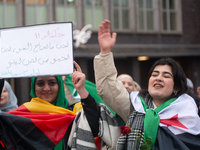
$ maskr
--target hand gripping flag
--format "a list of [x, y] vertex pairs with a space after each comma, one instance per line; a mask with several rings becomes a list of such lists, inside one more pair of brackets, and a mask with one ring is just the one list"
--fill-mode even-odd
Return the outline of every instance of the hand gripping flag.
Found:
[[[156, 133], [154, 149], [160, 149], [164, 150], [171, 149], [189, 149], [200, 149], [200, 119], [197, 112], [198, 112], [196, 105], [194, 101], [189, 95], [185, 94], [183, 94], [176, 99], [172, 99], [168, 100], [164, 103], [155, 109], [150, 111], [154, 113], [154, 117], [156, 117], [156, 112], [157, 114], [159, 119], [154, 119], [159, 120], [158, 124], [158, 128], [155, 128], [157, 122], [151, 123], [145, 125], [145, 119], [144, 120], [144, 125], [145, 129], [143, 130], [149, 130], [153, 135], [153, 131], [154, 132]], [[145, 114], [146, 119], [153, 120], [150, 114], [146, 116], [147, 112], [151, 109], [147, 109], [144, 104], [145, 102], [138, 96], [138, 92], [132, 92], [130, 96], [131, 96], [131, 101], [136, 111], [140, 112]], [[146, 121], [147, 124], [148, 122], [149, 121]], [[144, 131], [145, 135], [146, 131]]]
[[6, 150], [13, 150], [17, 149], [22, 150], [32, 149], [43, 150], [41, 149], [49, 150], [53, 149], [59, 142], [65, 134], [69, 126], [77, 115], [69, 110], [51, 104], [39, 98], [34, 98], [29, 102], [25, 103], [16, 109], [7, 113], [0, 113], [0, 118], [1, 128], [0, 130], [2, 147], [5, 147]]

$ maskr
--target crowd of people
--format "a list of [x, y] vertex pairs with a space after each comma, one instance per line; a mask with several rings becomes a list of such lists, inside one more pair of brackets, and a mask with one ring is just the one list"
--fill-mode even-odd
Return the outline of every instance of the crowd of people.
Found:
[[[1, 126], [0, 131], [0, 149], [14, 150], [39, 149], [67, 150], [72, 149], [81, 150], [85, 149], [89, 150], [100, 149], [104, 146], [108, 149], [115, 150], [139, 150], [141, 147], [156, 150], [171, 150], [175, 149], [186, 150], [193, 150], [200, 149], [200, 119], [198, 114], [199, 106], [199, 100], [194, 98], [194, 88], [191, 80], [186, 77], [181, 67], [172, 58], [162, 58], [156, 61], [150, 69], [149, 75], [147, 75], [148, 81], [148, 90], [142, 90], [138, 83], [128, 74], [122, 74], [118, 76], [117, 70], [114, 63], [112, 48], [115, 44], [117, 36], [115, 32], [110, 34], [110, 21], [105, 19], [99, 27], [98, 34], [98, 39], [100, 47], [100, 54], [96, 55], [94, 59], [94, 67], [96, 88], [99, 95], [105, 103], [97, 103], [96, 97], [85, 88], [86, 77], [79, 66], [74, 60], [75, 70], [70, 78], [76, 91], [76, 95], [70, 91], [66, 85], [67, 76], [56, 76], [36, 77], [32, 78], [30, 94], [32, 98], [30, 102], [27, 102], [18, 107], [17, 104], [17, 99], [7, 81], [0, 80], [0, 92], [2, 91], [0, 102], [0, 122]], [[122, 128], [127, 127], [129, 132], [122, 132]], [[197, 90], [200, 99], [200, 86]]]

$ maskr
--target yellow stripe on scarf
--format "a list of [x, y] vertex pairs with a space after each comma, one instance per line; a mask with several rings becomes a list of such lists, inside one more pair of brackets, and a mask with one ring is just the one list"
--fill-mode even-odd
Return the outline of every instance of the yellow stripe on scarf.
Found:
[[81, 102], [79, 102], [75, 104], [73, 110], [73, 112], [77, 114], [78, 113], [83, 109]]
[[32, 98], [31, 101], [23, 104], [30, 112], [37, 113], [44, 113], [55, 114], [59, 114], [68, 113], [72, 115], [75, 115], [75, 113], [67, 109], [57, 106], [54, 105], [48, 102], [37, 97], [36, 98]]

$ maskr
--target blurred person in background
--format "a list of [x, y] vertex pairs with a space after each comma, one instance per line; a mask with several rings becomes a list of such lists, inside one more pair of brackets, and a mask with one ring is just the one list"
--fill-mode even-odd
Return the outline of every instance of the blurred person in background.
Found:
[[121, 81], [126, 89], [127, 89], [128, 92], [139, 91], [141, 90], [141, 88], [139, 84], [133, 80], [133, 79], [130, 75], [126, 74], [122, 74], [118, 76], [117, 79]]
[[198, 86], [197, 89], [198, 98], [200, 98], [200, 86]]
[[193, 98], [198, 108], [199, 111], [199, 104], [200, 100], [198, 96], [194, 93], [194, 86], [192, 82], [189, 78], [186, 78], [187, 80], [188, 94], [189, 95]]
[[9, 83], [5, 80], [0, 99], [0, 112], [6, 112], [16, 109], [18, 107], [17, 102], [17, 98], [12, 90], [12, 89]]

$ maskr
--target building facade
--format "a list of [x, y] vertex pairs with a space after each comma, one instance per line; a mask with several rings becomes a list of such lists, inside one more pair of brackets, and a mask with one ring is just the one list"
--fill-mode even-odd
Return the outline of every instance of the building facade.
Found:
[[[128, 73], [140, 84], [142, 88], [147, 88], [147, 79], [149, 70], [154, 61], [162, 57], [172, 57], [181, 65], [187, 77], [192, 80], [195, 88], [200, 85], [200, 6], [200, 0], [0, 0], [0, 28], [16, 27], [49, 23], [64, 22], [68, 21], [73, 22], [73, 28], [78, 31], [82, 31], [85, 34], [74, 40], [74, 60], [79, 63], [88, 80], [95, 82], [93, 67], [93, 59], [100, 51], [97, 37], [98, 37], [97, 31], [99, 26], [104, 19], [107, 19], [111, 21], [111, 32], [117, 32], [117, 40], [113, 50], [116, 66], [119, 74], [124, 73]], [[9, 80], [19, 100], [19, 104], [30, 100], [29, 91], [30, 93], [30, 78], [18, 78]], [[140, 56], [146, 56], [146, 60], [141, 61], [139, 60]], [[88, 31], [92, 31], [91, 38], [90, 36]]]

